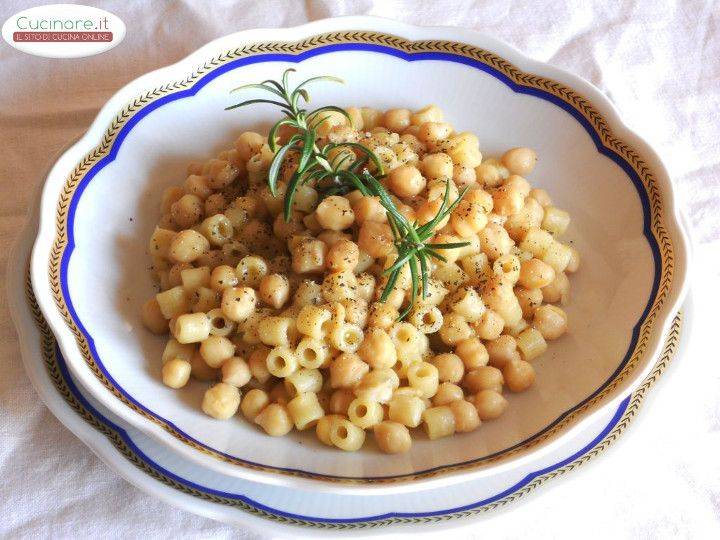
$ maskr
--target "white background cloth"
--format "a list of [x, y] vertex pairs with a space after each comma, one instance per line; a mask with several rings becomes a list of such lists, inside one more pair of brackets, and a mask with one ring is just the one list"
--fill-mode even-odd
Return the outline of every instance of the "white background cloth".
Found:
[[[177, 61], [209, 40], [242, 29], [296, 25], [319, 18], [352, 14], [381, 15], [420, 25], [447, 25], [474, 28], [505, 40], [534, 58], [577, 73], [602, 89], [616, 104], [625, 120], [660, 152], [676, 183], [697, 242], [693, 282], [695, 311], [690, 347], [671, 367], [650, 394], [638, 418], [614, 447], [585, 467], [547, 485], [508, 510], [458, 532], [467, 537], [502, 538], [720, 538], [720, 364], [717, 323], [720, 264], [720, 3], [716, 1], [514, 1], [326, 1], [252, 0], [243, 2], [141, 1], [87, 2], [117, 14], [128, 26], [123, 44], [99, 56], [74, 60], [51, 60], [28, 56], [0, 43], [0, 257], [5, 258], [51, 156], [86, 129], [101, 105], [122, 85], [147, 71]], [[250, 537], [254, 535], [173, 508], [138, 491], [107, 468], [43, 407], [22, 370], [17, 343], [2, 293], [0, 325], [0, 536], [16, 538], [51, 537], [97, 538]], [[51, 2], [5, 0], [0, 7], [0, 21], [27, 7]]]

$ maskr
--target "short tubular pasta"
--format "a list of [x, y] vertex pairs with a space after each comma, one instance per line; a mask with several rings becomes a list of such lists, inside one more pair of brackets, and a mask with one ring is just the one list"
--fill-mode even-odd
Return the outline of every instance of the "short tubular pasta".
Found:
[[314, 339], [319, 340], [325, 336], [326, 332], [326, 324], [330, 322], [332, 315], [329, 310], [313, 305], [304, 305], [301, 309], [296, 318], [296, 327], [299, 332]]
[[178, 342], [183, 344], [192, 343], [197, 343], [201, 342], [209, 337], [211, 326], [210, 321], [205, 313], [195, 313], [191, 314], [185, 314], [178, 316], [174, 324], [173, 335]]
[[199, 226], [199, 230], [208, 240], [211, 245], [216, 246], [221, 246], [232, 239], [234, 230], [232, 224], [228, 218], [222, 214], [216, 214], [205, 219]]
[[422, 420], [422, 414], [425, 409], [425, 404], [421, 398], [417, 396], [407, 395], [399, 395], [392, 398], [389, 404], [389, 419], [412, 428], [419, 426]]
[[418, 362], [411, 365], [407, 371], [407, 378], [411, 387], [418, 389], [421, 393], [421, 397], [430, 398], [436, 393], [439, 383], [439, 373], [437, 368], [433, 365], [427, 362]]
[[329, 340], [332, 346], [343, 352], [354, 352], [358, 350], [363, 340], [363, 330], [357, 324], [343, 323], [334, 329], [329, 336]]
[[207, 312], [207, 317], [210, 322], [210, 334], [214, 336], [221, 336], [228, 337], [236, 328], [236, 323], [227, 317], [226, 317], [221, 308], [216, 308]]
[[295, 339], [296, 333], [295, 321], [291, 317], [274, 316], [262, 319], [258, 324], [257, 330], [260, 341], [266, 345], [275, 346], [290, 346]]
[[359, 397], [352, 401], [348, 408], [348, 417], [351, 422], [362, 429], [368, 429], [381, 422], [384, 416], [384, 411], [382, 405], [365, 397]]
[[426, 409], [422, 414], [424, 428], [428, 436], [428, 438], [432, 440], [452, 435], [455, 433], [455, 417], [452, 410], [449, 406], [439, 406]]
[[316, 435], [319, 441], [328, 446], [334, 446], [330, 438], [330, 430], [333, 420], [345, 418], [343, 416], [334, 414], [330, 414], [326, 415], [319, 419], [316, 425]]
[[316, 369], [300, 368], [285, 378], [284, 382], [288, 395], [291, 397], [308, 392], [318, 393], [322, 388], [323, 380], [322, 374]]
[[438, 307], [429, 305], [419, 305], [411, 311], [409, 318], [410, 322], [417, 328], [417, 330], [425, 334], [431, 334], [437, 332], [441, 327], [443, 323], [443, 315]]
[[323, 341], [309, 337], [305, 337], [300, 340], [295, 350], [299, 365], [305, 368], [311, 369], [315, 369], [323, 367], [330, 361], [331, 356], [330, 347]]
[[298, 367], [298, 361], [294, 351], [288, 347], [282, 346], [277, 346], [269, 351], [265, 360], [267, 369], [273, 376], [282, 378], [287, 377], [296, 371]]
[[287, 403], [287, 409], [297, 430], [303, 430], [314, 426], [317, 421], [324, 416], [324, 412], [318, 401], [317, 395], [313, 392], [305, 392], [297, 395]]
[[[482, 429], [483, 422], [498, 419], [513, 402], [513, 394], [530, 389], [536, 382], [535, 362], [568, 331], [571, 277], [580, 270], [580, 251], [562, 237], [570, 228], [571, 214], [555, 205], [548, 191], [534, 186], [537, 154], [532, 148], [514, 147], [493, 156], [485, 156], [478, 135], [458, 129], [436, 104], [413, 111], [400, 105], [385, 111], [364, 107], [328, 108], [301, 119], [291, 103], [271, 142], [265, 134], [247, 131], [216, 155], [189, 164], [184, 180], [162, 192], [156, 224], [147, 247], [151, 262], [151, 281], [158, 291], [139, 308], [140, 321], [153, 334], [166, 335], [159, 373], [166, 388], [204, 384], [201, 409], [214, 419], [230, 419], [240, 410], [242, 417], [270, 436], [283, 436], [294, 430], [314, 429], [320, 444], [348, 451], [359, 450], [371, 428], [379, 451], [393, 455], [410, 451], [415, 430], [424, 429], [431, 440]], [[288, 87], [285, 95], [308, 100]], [[546, 162], [542, 175], [553, 175]]]
[[162, 360], [163, 364], [172, 359], [178, 358], [183, 360], [190, 361], [196, 349], [195, 344], [182, 344], [172, 337], [167, 342], [162, 355]]
[[365, 431], [348, 420], [341, 417], [335, 417], [331, 423], [329, 433], [329, 438], [333, 445], [342, 450], [349, 451], [356, 451], [363, 445], [365, 438]]
[[268, 274], [269, 270], [267, 262], [263, 258], [256, 256], [246, 256], [241, 259], [236, 268], [236, 274], [241, 285], [243, 285], [254, 288], [259, 286], [263, 278]]

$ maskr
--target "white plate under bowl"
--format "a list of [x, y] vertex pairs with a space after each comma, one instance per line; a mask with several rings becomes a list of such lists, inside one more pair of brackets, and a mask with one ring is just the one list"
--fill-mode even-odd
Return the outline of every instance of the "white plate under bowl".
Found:
[[25, 291], [27, 287], [25, 263], [37, 228], [34, 218], [28, 225], [10, 260], [7, 275], [10, 308], [21, 340], [21, 352], [26, 371], [38, 393], [56, 417], [85, 443], [112, 469], [143, 491], [190, 512], [253, 530], [265, 536], [323, 536], [336, 534], [365, 536], [385, 534], [389, 532], [438, 534], [439, 530], [466, 525], [523, 500], [550, 480], [555, 481], [600, 455], [621, 435], [634, 418], [651, 385], [663, 372], [673, 355], [680, 356], [689, 330], [691, 309], [684, 309], [685, 314], [675, 322], [652, 372], [635, 391], [614, 409], [607, 409], [550, 452], [515, 468], [469, 481], [406, 494], [401, 497], [390, 495], [366, 496], [329, 493], [256, 483], [207, 470], [173, 452], [167, 446], [130, 425], [108, 410], [78, 384], [70, 373], [50, 331]]
[[[548, 452], [594, 416], [615, 407], [649, 371], [685, 291], [687, 264], [686, 236], [679, 223], [671, 182], [657, 154], [622, 123], [612, 105], [597, 89], [577, 77], [528, 58], [503, 43], [469, 30], [415, 27], [370, 17], [326, 20], [296, 28], [242, 32], [212, 42], [179, 63], [138, 78], [109, 99], [84, 137], [59, 159], [48, 176], [41, 204], [40, 230], [34, 247], [31, 268], [36, 297], [74, 376], [110, 411], [203, 467], [255, 481], [299, 487], [359, 493], [416, 490], [496, 473]], [[330, 73], [346, 79], [347, 85], [319, 85], [313, 91], [314, 103], [416, 108], [437, 102], [457, 129], [477, 132], [485, 155], [495, 155], [512, 146], [531, 146], [541, 158], [529, 180], [549, 191], [556, 203], [574, 216], [568, 236], [583, 255], [583, 266], [573, 278], [573, 297], [568, 309], [571, 331], [536, 362], [537, 383], [529, 392], [510, 396], [511, 407], [500, 421], [489, 422], [476, 432], [438, 441], [418, 440], [407, 455], [382, 457], [372, 448], [348, 455], [324, 447], [307, 434], [272, 440], [242, 421], [218, 422], [202, 414], [199, 405], [205, 386], [195, 382], [179, 392], [162, 386], [159, 375], [162, 340], [142, 331], [137, 308], [152, 293], [145, 248], [157, 215], [157, 202], [164, 187], [181, 182], [187, 161], [213, 156], [245, 129], [267, 127], [277, 115], [264, 107], [227, 112], [223, 109], [236, 101], [228, 92], [239, 84], [277, 77], [288, 66], [297, 68], [301, 77]]]

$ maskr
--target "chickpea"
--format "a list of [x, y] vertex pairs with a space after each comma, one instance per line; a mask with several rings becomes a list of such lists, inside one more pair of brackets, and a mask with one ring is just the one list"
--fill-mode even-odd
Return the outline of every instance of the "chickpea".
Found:
[[367, 221], [361, 226], [358, 238], [358, 245], [360, 249], [372, 257], [377, 258], [384, 257], [392, 251], [394, 247], [394, 239], [389, 225], [372, 221]]
[[210, 216], [222, 213], [227, 206], [227, 202], [224, 197], [222, 193], [215, 193], [207, 197], [204, 203], [204, 214]]
[[387, 222], [387, 212], [381, 203], [379, 197], [362, 196], [357, 201], [353, 203], [353, 209], [357, 223], [361, 225], [368, 221], [373, 221], [382, 223]]
[[254, 289], [247, 287], [233, 287], [224, 289], [221, 302], [221, 308], [224, 315], [229, 319], [236, 322], [240, 322], [245, 320], [254, 312], [257, 302], [257, 297]]
[[467, 370], [472, 370], [487, 365], [489, 358], [488, 352], [484, 344], [476, 337], [472, 337], [458, 343], [455, 348], [455, 353], [459, 356]]
[[162, 368], [162, 379], [164, 384], [172, 388], [177, 389], [186, 385], [189, 379], [191, 372], [191, 363], [185, 360], [178, 358], [174, 358], [165, 363]]
[[260, 389], [251, 389], [246, 393], [242, 399], [240, 407], [242, 413], [245, 418], [252, 422], [254, 422], [259, 413], [269, 404], [269, 398], [266, 392]]
[[526, 147], [517, 147], [509, 150], [503, 154], [500, 160], [503, 165], [508, 169], [511, 174], [516, 174], [521, 176], [525, 176], [534, 170], [537, 160], [537, 155], [535, 151]]
[[528, 289], [538, 289], [546, 286], [553, 282], [555, 278], [555, 272], [551, 266], [544, 262], [535, 258], [521, 262], [520, 269], [520, 274], [518, 280], [519, 285]]
[[563, 335], [567, 330], [567, 314], [560, 308], [553, 305], [542, 305], [536, 309], [533, 319], [532, 326], [539, 330], [543, 337], [548, 340], [556, 339]]
[[570, 273], [574, 273], [579, 269], [580, 263], [580, 255], [578, 250], [574, 246], [569, 246], [570, 254], [570, 259], [565, 269], [566, 272]]
[[485, 213], [488, 214], [492, 211], [493, 207], [493, 200], [492, 195], [483, 189], [470, 189], [466, 194], [463, 200], [480, 205]]
[[227, 265], [221, 265], [214, 268], [211, 273], [210, 280], [210, 287], [216, 291], [222, 291], [227, 288], [231, 288], [238, 285], [239, 280], [234, 268]]
[[462, 384], [469, 392], [474, 393], [489, 389], [501, 392], [504, 382], [503, 372], [499, 369], [491, 366], [483, 366], [467, 373], [463, 379]]
[[[419, 224], [424, 225], [434, 219], [442, 207], [443, 199], [434, 199], [422, 203], [416, 210], [416, 217]], [[444, 228], [448, 223], [450, 219], [450, 216], [446, 216], [435, 226], [434, 231], [438, 231]]]
[[467, 321], [463, 316], [456, 313], [447, 313], [444, 317], [443, 324], [439, 331], [440, 337], [445, 344], [450, 345], [455, 345], [464, 340], [468, 339], [473, 336], [473, 331], [470, 327]]
[[362, 129], [369, 131], [373, 129], [378, 126], [381, 122], [382, 118], [382, 113], [378, 110], [366, 107], [360, 109], [362, 121]]
[[550, 283], [543, 287], [541, 291], [541, 301], [548, 303], [558, 303], [565, 304], [568, 298], [570, 286], [569, 280], [567, 276], [564, 272], [555, 273], [555, 279]]
[[452, 402], [448, 404], [449, 408], [452, 410], [455, 421], [455, 431], [461, 433], [474, 431], [476, 429], [480, 426], [481, 422], [477, 409], [471, 402], [461, 399]]
[[521, 392], [527, 390], [534, 383], [536, 375], [533, 366], [528, 362], [521, 360], [514, 360], [507, 363], [503, 369], [503, 374], [507, 387], [513, 392]]
[[483, 314], [478, 322], [473, 324], [473, 328], [480, 338], [486, 340], [492, 340], [498, 338], [501, 334], [505, 323], [501, 316], [496, 312], [491, 309], [487, 309]]
[[252, 375], [256, 380], [262, 384], [268, 381], [271, 375], [267, 368], [267, 358], [269, 351], [268, 347], [262, 346], [261, 347], [253, 351], [248, 358], [248, 364]]
[[372, 327], [366, 333], [364, 339], [357, 352], [360, 358], [372, 368], [375, 369], [392, 368], [397, 362], [397, 353], [391, 338], [387, 332], [382, 328]]
[[500, 225], [490, 222], [478, 234], [481, 241], [481, 246], [482, 250], [488, 257], [492, 261], [505, 254], [509, 253], [514, 243], [505, 229]]
[[397, 422], [387, 421], [383, 421], [373, 427], [374, 436], [378, 445], [382, 452], [391, 454], [404, 453], [410, 449], [412, 442], [409, 430], [406, 426]]
[[303, 213], [293, 210], [289, 221], [286, 221], [284, 216], [281, 212], [277, 215], [273, 223], [273, 232], [275, 236], [287, 242], [291, 237], [302, 234], [305, 230], [305, 226], [303, 220], [305, 216]]
[[454, 183], [460, 187], [471, 186], [475, 184], [477, 180], [477, 176], [474, 168], [466, 165], [455, 164], [452, 178]]
[[362, 379], [365, 374], [369, 372], [369, 365], [365, 362], [355, 353], [342, 353], [332, 361], [329, 368], [330, 374], [330, 384], [331, 388], [354, 388]]
[[270, 274], [262, 278], [259, 288], [259, 299], [276, 309], [279, 309], [286, 304], [289, 298], [290, 288], [289, 282], [286, 276], [279, 274]]
[[519, 213], [523, 207], [524, 203], [524, 197], [521, 191], [512, 185], [505, 183], [496, 189], [492, 195], [493, 199], [493, 206], [494, 212], [503, 216], [510, 216]]
[[240, 391], [235, 387], [226, 383], [221, 382], [208, 389], [205, 393], [202, 402], [202, 410], [208, 415], [214, 418], [224, 420], [233, 416], [238, 410], [240, 403]]
[[209, 251], [210, 247], [209, 241], [201, 234], [193, 230], [189, 229], [180, 232], [176, 234], [170, 244], [169, 255], [172, 260], [182, 263], [190, 263]]
[[436, 153], [434, 154], [426, 154], [423, 158], [421, 163], [424, 176], [429, 180], [439, 179], [450, 180], [453, 175], [453, 164], [452, 160], [447, 154], [441, 153]]
[[208, 365], [212, 368], [218, 368], [222, 365], [224, 361], [232, 357], [235, 352], [235, 345], [226, 337], [216, 335], [212, 335], [201, 342], [200, 349], [200, 354]]
[[464, 394], [462, 388], [450, 382], [444, 382], [440, 384], [436, 393], [432, 398], [432, 405], [435, 406], [447, 405], [454, 401], [459, 400], [464, 398]]
[[495, 419], [502, 415], [507, 408], [509, 404], [508, 402], [500, 393], [493, 390], [482, 390], [475, 395], [474, 402], [480, 418], [483, 421]]
[[415, 126], [419, 126], [426, 122], [441, 122], [443, 119], [443, 113], [441, 109], [435, 105], [431, 104], [417, 111], [411, 115], [411, 123]]
[[255, 423], [261, 427], [268, 435], [275, 436], [281, 436], [285, 435], [291, 431], [293, 427], [293, 423], [287, 408], [285, 405], [278, 403], [271, 403], [258, 414], [255, 419]]
[[266, 141], [265, 137], [255, 132], [243, 132], [235, 142], [235, 147], [238, 152], [240, 157], [243, 161], [247, 161], [254, 155], [258, 154]]
[[390, 109], [384, 113], [382, 121], [383, 126], [394, 132], [401, 132], [410, 126], [410, 117], [411, 113], [409, 109]]
[[438, 369], [439, 379], [442, 382], [446, 382], [457, 383], [461, 381], [464, 375], [464, 365], [460, 357], [455, 354], [449, 353], [444, 353], [435, 356], [430, 362]]
[[375, 302], [370, 307], [368, 318], [368, 326], [373, 327], [377, 327], [386, 330], [390, 328], [396, 321], [399, 315], [398, 310], [387, 303], [383, 303]]
[[406, 198], [418, 195], [426, 188], [426, 181], [422, 176], [419, 170], [415, 167], [411, 165], [403, 165], [391, 170], [388, 181], [391, 189], [397, 196]]
[[245, 386], [250, 380], [252, 376], [248, 365], [245, 360], [239, 357], [233, 357], [224, 361], [221, 366], [222, 382], [226, 383], [239, 388]]
[[204, 209], [204, 205], [201, 198], [192, 194], [186, 194], [171, 205], [170, 213], [175, 224], [184, 229], [188, 229], [199, 222], [203, 215]]
[[419, 126], [417, 137], [429, 150], [434, 151], [439, 149], [440, 143], [447, 140], [453, 132], [452, 127], [450, 124], [442, 122], [425, 122]]
[[479, 204], [466, 200], [462, 200], [453, 211], [451, 214], [450, 223], [455, 232], [462, 237], [465, 238], [475, 235], [487, 225], [488, 219], [484, 207]]
[[522, 287], [516, 287], [514, 290], [516, 298], [517, 298], [523, 313], [523, 317], [527, 319], [531, 319], [536, 308], [542, 304], [543, 300], [543, 290], [539, 289], [526, 289]]
[[517, 349], [516, 339], [509, 335], [500, 335], [497, 339], [486, 342], [486, 346], [489, 356], [489, 364], [501, 369], [508, 363], [515, 360], [520, 360], [520, 354]]
[[155, 334], [165, 334], [168, 330], [168, 322], [163, 315], [158, 302], [154, 296], [146, 302], [142, 307], [141, 312], [142, 321], [146, 328]]
[[353, 271], [359, 262], [360, 252], [358, 245], [353, 241], [346, 239], [341, 239], [332, 246], [329, 250], [326, 259], [326, 265], [331, 272]]
[[190, 358], [191, 370], [191, 376], [195, 379], [201, 381], [212, 381], [216, 380], [218, 374], [217, 370], [208, 366], [198, 350], [196, 350]]
[[552, 200], [546, 190], [538, 188], [533, 188], [530, 192], [529, 196], [536, 200], [543, 208], [547, 207], [552, 205]]
[[330, 273], [326, 275], [321, 286], [323, 298], [328, 302], [340, 302], [346, 299], [353, 298], [357, 285], [357, 279], [353, 273], [348, 271]]
[[346, 198], [339, 196], [329, 196], [322, 201], [316, 208], [315, 214], [319, 223], [323, 228], [336, 231], [341, 231], [350, 227], [355, 220], [354, 213], [349, 202]]

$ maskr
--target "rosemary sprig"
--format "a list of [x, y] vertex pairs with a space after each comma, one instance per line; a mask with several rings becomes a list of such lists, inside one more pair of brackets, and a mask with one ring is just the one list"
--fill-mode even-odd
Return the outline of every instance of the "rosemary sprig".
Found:
[[[357, 189], [364, 195], [377, 197], [386, 211], [397, 252], [395, 262], [383, 272], [388, 277], [379, 301], [385, 302], [394, 289], [403, 267], [408, 264], [411, 280], [410, 301], [398, 318], [403, 319], [413, 307], [419, 294], [427, 297], [430, 272], [429, 257], [445, 262], [447, 261], [437, 250], [455, 249], [465, 246], [470, 242], [428, 243], [434, 234], [434, 228], [449, 215], [465, 194], [466, 189], [462, 190], [456, 200], [450, 203], [450, 180], [447, 181], [442, 204], [434, 218], [424, 225], [409, 221], [399, 210], [379, 180], [386, 174], [383, 163], [373, 151], [358, 143], [351, 142], [327, 143], [319, 148], [317, 129], [328, 117], [331, 112], [340, 113], [350, 121], [348, 113], [340, 107], [329, 105], [309, 111], [301, 106], [301, 102], [309, 103], [310, 97], [305, 87], [311, 83], [326, 81], [343, 83], [341, 79], [331, 76], [318, 76], [307, 79], [293, 88], [289, 84], [289, 75], [296, 70], [291, 68], [284, 72], [280, 81], [268, 80], [235, 88], [232, 92], [244, 89], [256, 89], [268, 92], [282, 100], [258, 98], [244, 101], [225, 108], [229, 110], [253, 104], [264, 103], [279, 107], [286, 116], [273, 125], [269, 132], [268, 143], [275, 155], [268, 170], [268, 185], [272, 195], [277, 196], [277, 185], [284, 160], [291, 152], [298, 155], [298, 165], [288, 182], [283, 209], [285, 221], [290, 221], [295, 193], [299, 185], [313, 182], [321, 197], [346, 194]], [[295, 132], [282, 146], [278, 147], [278, 131], [283, 126], [294, 128]], [[341, 159], [333, 161], [329, 156], [330, 151], [343, 147], [351, 151]], [[375, 166], [376, 175], [371, 174], [367, 167], [370, 162]]]

